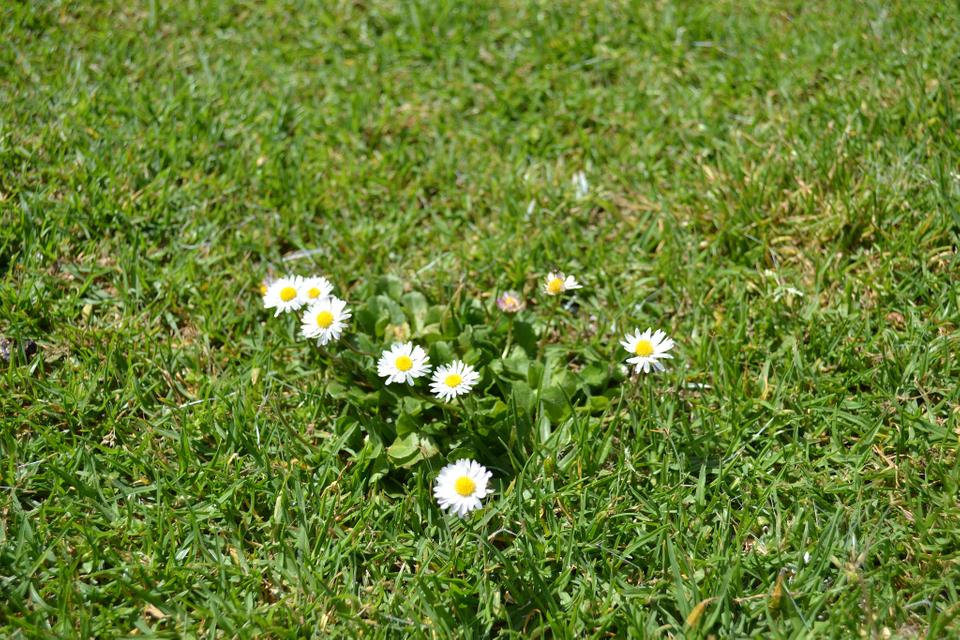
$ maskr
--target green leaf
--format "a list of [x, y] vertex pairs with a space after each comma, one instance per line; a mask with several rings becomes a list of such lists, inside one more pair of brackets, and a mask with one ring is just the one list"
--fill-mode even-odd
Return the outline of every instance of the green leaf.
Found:
[[604, 396], [590, 396], [588, 399], [586, 405], [582, 408], [586, 413], [593, 414], [601, 413], [607, 410], [610, 404], [610, 399]]
[[463, 316], [468, 324], [473, 325], [485, 326], [486, 320], [486, 312], [478, 301], [474, 300], [467, 308], [463, 310]]
[[529, 385], [533, 388], [539, 388], [543, 380], [545, 369], [543, 363], [536, 361], [530, 363], [527, 372], [527, 380]]
[[428, 345], [438, 341], [442, 340], [442, 329], [439, 323], [432, 323], [424, 325], [419, 331], [418, 334], [422, 342], [428, 344]]
[[591, 364], [584, 368], [579, 372], [579, 376], [584, 383], [590, 387], [595, 388], [602, 388], [606, 386], [609, 380], [609, 368], [607, 364], [598, 362]]
[[399, 300], [403, 293], [404, 286], [402, 280], [395, 276], [391, 275], [382, 275], [377, 282], [376, 291], [382, 294], [386, 294], [391, 298], [395, 300]]
[[386, 313], [390, 324], [401, 325], [407, 321], [407, 317], [402, 306], [389, 297], [380, 294], [377, 298], [381, 311], [381, 317]]
[[412, 432], [397, 438], [387, 449], [387, 454], [392, 463], [400, 465], [408, 464], [412, 458], [420, 455], [419, 441], [419, 437], [416, 432]]
[[533, 409], [535, 401], [535, 394], [532, 388], [524, 382], [518, 381], [511, 384], [510, 393], [516, 405], [517, 410], [525, 414], [530, 414]]
[[447, 309], [444, 305], [433, 305], [428, 310], [425, 320], [425, 324], [432, 324], [441, 325]]
[[514, 347], [511, 351], [507, 358], [501, 360], [503, 368], [506, 372], [522, 379], [527, 379], [530, 361], [526, 354], [522, 348]]
[[357, 328], [367, 334], [376, 335], [376, 329], [380, 313], [379, 305], [375, 297], [368, 300], [365, 305], [356, 307], [354, 314], [354, 318]]
[[440, 321], [443, 335], [449, 339], [453, 339], [460, 335], [461, 326], [457, 319], [454, 316], [454, 314], [445, 312]]
[[570, 401], [567, 395], [561, 386], [555, 385], [542, 390], [540, 398], [544, 411], [553, 423], [558, 423], [570, 415], [572, 409]]
[[513, 325], [513, 336], [514, 342], [525, 350], [531, 356], [536, 354], [538, 349], [538, 339], [533, 325], [528, 322], [516, 320]]
[[481, 416], [489, 416], [501, 413], [506, 409], [506, 405], [500, 399], [493, 396], [484, 396], [480, 397], [467, 399], [473, 403], [473, 412]]
[[423, 401], [417, 398], [409, 396], [403, 396], [401, 403], [403, 411], [413, 416], [418, 416], [424, 409], [426, 405]]
[[357, 464], [361, 469], [367, 464], [381, 456], [384, 452], [380, 438], [375, 435], [368, 434], [369, 437], [366, 438], [361, 449], [354, 458]]
[[427, 300], [421, 292], [413, 291], [402, 296], [401, 301], [404, 307], [408, 313], [408, 317], [412, 320], [413, 330], [418, 334], [422, 331], [426, 324], [429, 307]]
[[398, 438], [405, 436], [411, 433], [415, 433], [419, 427], [419, 423], [410, 414], [402, 413], [397, 418], [395, 426]]
[[439, 452], [439, 448], [433, 439], [429, 437], [421, 437], [419, 441], [419, 448], [422, 459], [428, 459], [438, 454]]
[[437, 341], [430, 345], [429, 350], [429, 355], [432, 363], [446, 363], [455, 359], [455, 354], [450, 344], [444, 341]]

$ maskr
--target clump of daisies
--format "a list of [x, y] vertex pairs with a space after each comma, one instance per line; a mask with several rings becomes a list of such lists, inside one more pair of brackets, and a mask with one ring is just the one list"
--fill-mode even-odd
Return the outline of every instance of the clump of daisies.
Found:
[[265, 283], [262, 286], [264, 308], [276, 310], [274, 316], [305, 309], [301, 319], [301, 336], [310, 339], [315, 338], [321, 347], [339, 339], [352, 314], [344, 301], [332, 295], [334, 287], [327, 278], [318, 275], [312, 276], [287, 275]]
[[[354, 352], [341, 361], [349, 366], [370, 367], [372, 357], [376, 362], [376, 371], [385, 386], [396, 385], [416, 400], [397, 409], [410, 419], [427, 414], [429, 404], [444, 406], [476, 391], [482, 376], [477, 367], [457, 359], [433, 366], [426, 349], [410, 340], [410, 326], [392, 314], [390, 322], [400, 322], [393, 334], [389, 324], [382, 334], [377, 330], [386, 346], [379, 354], [362, 351], [353, 344], [346, 345]], [[299, 313], [299, 337], [316, 341], [318, 346], [327, 347], [341, 340], [348, 331], [353, 314], [346, 301], [334, 295], [334, 285], [324, 276], [287, 275], [263, 283], [261, 291], [264, 308], [273, 312], [274, 317], [293, 312]], [[482, 501], [493, 492], [490, 488], [491, 472], [475, 460], [461, 459], [444, 467], [435, 479], [433, 495], [442, 509], [462, 518], [482, 506]], [[628, 354], [626, 361], [637, 374], [663, 371], [676, 343], [663, 330], [648, 328], [627, 333], [620, 342]], [[404, 442], [391, 454], [392, 445], [386, 449], [392, 461], [407, 464], [409, 455], [433, 456], [440, 451], [432, 439], [440, 430], [413, 428], [403, 433], [405, 438], [414, 437], [413, 445]], [[545, 306], [549, 313], [556, 314], [561, 308], [561, 297], [584, 286], [573, 276], [555, 269], [546, 274], [537, 287], [544, 295], [555, 298], [557, 303]], [[509, 289], [496, 297], [496, 307], [507, 316], [506, 346], [502, 351], [504, 359], [509, 355], [516, 315], [527, 307], [521, 293]], [[543, 356], [552, 314], [539, 340], [538, 353]], [[457, 443], [462, 441], [464, 428], [472, 427], [472, 419], [457, 425]], [[422, 377], [428, 385], [430, 397], [415, 388]], [[449, 418], [445, 409], [428, 420]], [[420, 453], [407, 454], [411, 446], [420, 448]], [[400, 294], [393, 294], [393, 301], [402, 302]], [[463, 410], [475, 408], [473, 404], [465, 404]], [[402, 442], [398, 428], [396, 443]], [[368, 318], [369, 314], [361, 312], [360, 318]], [[433, 354], [445, 353], [438, 347]]]

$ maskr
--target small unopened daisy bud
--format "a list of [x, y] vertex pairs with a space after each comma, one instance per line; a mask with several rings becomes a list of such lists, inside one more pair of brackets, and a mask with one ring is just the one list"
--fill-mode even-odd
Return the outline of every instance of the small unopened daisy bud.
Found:
[[513, 291], [506, 291], [496, 299], [496, 303], [500, 310], [506, 313], [516, 313], [523, 309], [525, 305], [519, 294]]

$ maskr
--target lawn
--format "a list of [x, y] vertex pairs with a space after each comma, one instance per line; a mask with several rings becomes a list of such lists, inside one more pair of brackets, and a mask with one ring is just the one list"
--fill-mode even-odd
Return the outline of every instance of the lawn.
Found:
[[[741, 0], [604, 2], [161, 0], [78, 2], [13, 0], [0, 5], [0, 328], [6, 355], [0, 363], [0, 636], [14, 638], [211, 637], [495, 637], [938, 638], [960, 636], [960, 112], [960, 6], [952, 2]], [[354, 312], [343, 339], [326, 347], [298, 338], [298, 318], [263, 309], [260, 282], [287, 274], [324, 274]], [[476, 366], [482, 380], [462, 402], [434, 403], [425, 383], [386, 386], [375, 370], [378, 353], [402, 338], [424, 345], [434, 365], [459, 357]], [[493, 495], [463, 520], [440, 510], [431, 492], [439, 469], [464, 456], [492, 470]], [[626, 368], [625, 332], [661, 328], [677, 342], [664, 372], [636, 374]], [[554, 298], [543, 294], [544, 276], [555, 268], [576, 276], [584, 288]], [[510, 288], [527, 304], [516, 316], [500, 312], [494, 298]]]

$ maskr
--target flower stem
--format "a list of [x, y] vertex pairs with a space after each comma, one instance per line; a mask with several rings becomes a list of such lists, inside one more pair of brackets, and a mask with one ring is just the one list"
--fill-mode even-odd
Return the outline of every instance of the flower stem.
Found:
[[547, 317], [546, 323], [542, 337], [538, 346], [538, 359], [542, 359], [545, 351], [547, 341], [548, 341], [551, 330], [553, 326], [559, 304], [559, 299], [551, 304], [549, 314]]
[[504, 358], [508, 356], [510, 348], [512, 345], [513, 328], [513, 324], [514, 320], [512, 315], [509, 315], [507, 319], [508, 323], [508, 331], [505, 346], [501, 357]]

